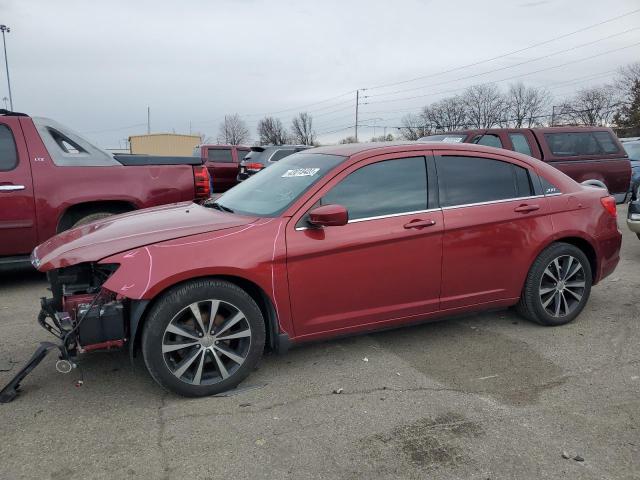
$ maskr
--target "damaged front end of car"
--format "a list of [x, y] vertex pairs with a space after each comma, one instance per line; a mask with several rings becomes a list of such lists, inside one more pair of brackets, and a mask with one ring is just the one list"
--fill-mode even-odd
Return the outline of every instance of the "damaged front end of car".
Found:
[[[57, 343], [43, 341], [29, 361], [0, 392], [0, 403], [8, 403], [17, 396], [20, 383], [46, 356], [52, 350], [58, 350], [60, 356], [55, 368], [62, 373], [69, 373], [73, 368], [78, 355], [89, 351], [119, 349], [124, 347], [130, 337], [128, 322], [131, 304], [129, 300], [104, 288], [103, 285], [118, 268], [119, 264], [102, 264], [94, 262], [86, 262], [71, 266], [49, 270], [47, 274], [50, 285], [51, 297], [41, 297], [41, 308], [37, 320], [42, 327], [58, 339]], [[32, 257], [32, 263], [37, 267], [37, 261]]]

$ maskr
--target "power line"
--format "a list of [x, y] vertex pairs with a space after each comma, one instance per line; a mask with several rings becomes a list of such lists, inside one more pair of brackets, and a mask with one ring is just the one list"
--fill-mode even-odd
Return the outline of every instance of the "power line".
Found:
[[365, 96], [365, 98], [392, 95], [438, 86], [458, 81], [477, 77], [500, 71], [509, 69], [555, 56], [564, 53], [595, 44], [614, 37], [623, 35], [632, 31], [638, 30], [640, 27], [635, 27], [625, 31], [617, 33], [592, 41], [588, 42], [566, 49], [558, 51], [529, 60], [524, 61], [514, 64], [501, 67], [483, 72], [462, 77], [452, 80], [445, 81], [433, 84], [415, 87], [399, 90], [392, 92], [376, 94]]
[[140, 123], [132, 125], [121, 127], [106, 129], [105, 130], [89, 131], [82, 132], [80, 133], [87, 134], [96, 134], [112, 132], [124, 130], [138, 127], [145, 126], [147, 125], [146, 121], [145, 123]]
[[[267, 116], [276, 115], [281, 113], [304, 109], [313, 106], [320, 104], [343, 97], [349, 95], [353, 94], [356, 90], [350, 90], [348, 92], [316, 102], [296, 107], [293, 107], [277, 111], [269, 112], [256, 113], [242, 114], [239, 116]], [[321, 110], [319, 109], [313, 109], [316, 110]]]
[[[636, 43], [590, 56], [567, 62], [561, 64], [530, 72], [487, 82], [476, 84], [478, 86], [487, 85], [523, 77], [546, 71], [577, 63], [619, 51], [634, 47], [640, 45], [640, 41]], [[370, 104], [389, 103], [426, 97], [448, 93], [463, 90], [469, 87], [460, 87], [449, 90], [407, 97], [367, 102], [364, 104]]]
[[411, 79], [383, 84], [380, 84], [364, 90], [370, 90], [404, 84], [423, 79], [446, 74], [493, 61], [502, 58], [529, 50], [582, 32], [614, 21], [640, 12], [640, 8], [605, 20], [559, 36], [540, 42], [536, 43], [524, 48], [508, 52], [500, 55], [476, 62], [464, 65], [447, 70], [417, 77]]

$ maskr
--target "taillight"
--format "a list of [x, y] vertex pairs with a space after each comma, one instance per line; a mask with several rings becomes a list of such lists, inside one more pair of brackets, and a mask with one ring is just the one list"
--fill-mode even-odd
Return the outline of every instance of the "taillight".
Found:
[[210, 176], [208, 170], [205, 166], [194, 166], [194, 176], [195, 198], [196, 200], [200, 200], [209, 198], [211, 193]]
[[255, 172], [259, 171], [264, 168], [264, 165], [256, 162], [257, 163], [247, 163], [245, 166], [245, 167], [247, 171]]
[[613, 217], [617, 217], [617, 213], [616, 202], [615, 198], [612, 196], [606, 196], [608, 197], [603, 197], [600, 199], [601, 203], [606, 211]]

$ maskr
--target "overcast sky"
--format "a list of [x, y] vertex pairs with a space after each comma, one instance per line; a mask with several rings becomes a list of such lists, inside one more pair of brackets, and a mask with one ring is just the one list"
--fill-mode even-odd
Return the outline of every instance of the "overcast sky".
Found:
[[[53, 118], [84, 134], [102, 147], [119, 147], [128, 135], [146, 132], [146, 108], [151, 107], [151, 131], [188, 133], [190, 129], [215, 137], [222, 117], [229, 112], [243, 114], [255, 138], [255, 124], [262, 114], [275, 112], [287, 126], [299, 107], [321, 102], [302, 109], [312, 113], [320, 142], [331, 142], [351, 134], [353, 129], [323, 134], [354, 124], [355, 89], [431, 76], [411, 82], [366, 91], [360, 115], [366, 124], [397, 125], [402, 115], [467, 86], [548, 69], [519, 78], [530, 85], [548, 86], [559, 99], [582, 87], [611, 80], [617, 67], [640, 59], [640, 33], [640, 23], [639, 12], [565, 38], [500, 59], [445, 74], [441, 72], [518, 50], [640, 8], [639, 0], [599, 0], [430, 1], [425, 0], [365, 1], [244, 0], [172, 1], [1, 0], [0, 21], [10, 27], [7, 44], [15, 110]], [[0, 98], [6, 96], [6, 76], [1, 69]], [[535, 61], [530, 60], [574, 47], [578, 48]], [[488, 74], [483, 73], [523, 62], [531, 62]], [[578, 60], [615, 49], [619, 50], [582, 61]], [[549, 69], [553, 66], [576, 61], [568, 66]], [[370, 128], [362, 132], [366, 137], [373, 133]]]

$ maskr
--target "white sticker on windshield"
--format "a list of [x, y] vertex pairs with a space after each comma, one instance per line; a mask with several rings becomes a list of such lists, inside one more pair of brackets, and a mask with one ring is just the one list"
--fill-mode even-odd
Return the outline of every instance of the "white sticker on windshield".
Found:
[[460, 143], [462, 140], [462, 138], [460, 137], [445, 137], [442, 141], [445, 143]]
[[282, 176], [283, 178], [294, 177], [313, 176], [321, 169], [317, 168], [300, 168], [298, 169], [291, 169], [286, 171]]

